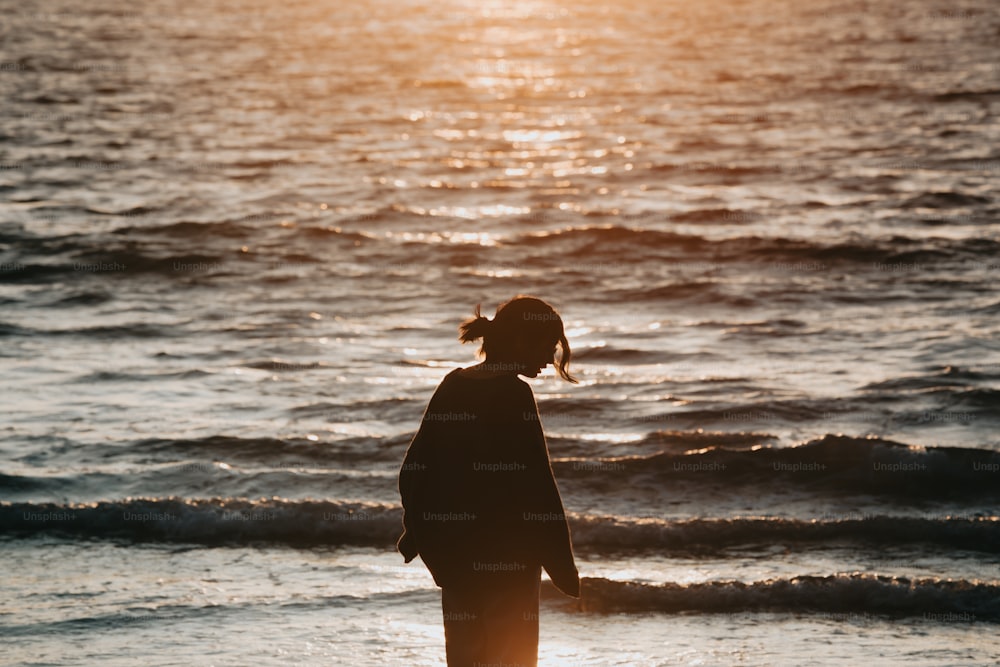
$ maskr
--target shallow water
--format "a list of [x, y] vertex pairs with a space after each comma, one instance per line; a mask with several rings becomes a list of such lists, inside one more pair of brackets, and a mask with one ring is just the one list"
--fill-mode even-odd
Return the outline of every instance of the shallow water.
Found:
[[[423, 569], [400, 565], [395, 556], [380, 550], [291, 550], [284, 548], [171, 549], [155, 546], [40, 541], [18, 545], [10, 565], [39, 573], [17, 580], [11, 593], [30, 601], [32, 606], [4, 629], [12, 655], [34, 656], [33, 664], [134, 663], [178, 664], [195, 656], [199, 664], [348, 664], [442, 664], [444, 653], [438, 590]], [[964, 611], [901, 617], [861, 611], [830, 610], [800, 613], [747, 610], [664, 614], [651, 611], [579, 612], [550, 588], [543, 592], [540, 659], [542, 664], [577, 665], [805, 664], [846, 665], [874, 659], [880, 664], [989, 664], [1000, 656], [990, 639], [995, 623], [974, 620]], [[664, 566], [679, 574], [683, 565]]]

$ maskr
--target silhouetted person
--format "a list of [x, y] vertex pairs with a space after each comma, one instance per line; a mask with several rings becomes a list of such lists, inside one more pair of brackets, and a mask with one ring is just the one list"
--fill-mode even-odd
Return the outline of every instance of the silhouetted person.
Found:
[[396, 546], [408, 563], [419, 554], [441, 590], [448, 667], [499, 665], [537, 666], [539, 591], [541, 567], [563, 593], [579, 598], [579, 580], [563, 506], [553, 474], [532, 390], [517, 374], [533, 377], [555, 360], [556, 348], [561, 348], [557, 370], [562, 379], [576, 383], [568, 371], [570, 349], [560, 316], [545, 301], [521, 295], [500, 306], [492, 322], [475, 309], [475, 317], [460, 325], [461, 342], [481, 340], [485, 361], [475, 366], [453, 370], [441, 382], [430, 401], [400, 470], [399, 485], [404, 511], [404, 531]]

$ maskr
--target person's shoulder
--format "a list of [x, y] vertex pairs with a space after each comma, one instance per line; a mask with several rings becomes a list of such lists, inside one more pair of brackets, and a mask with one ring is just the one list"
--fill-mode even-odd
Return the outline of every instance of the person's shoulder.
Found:
[[526, 381], [515, 375], [516, 376], [510, 376], [514, 379], [511, 383], [513, 390], [517, 392], [522, 397], [533, 405], [534, 405], [534, 395], [531, 386]]
[[490, 381], [507, 382], [514, 380], [524, 384], [517, 375], [509, 373], [500, 373], [484, 370], [472, 365], [472, 367], [462, 367], [456, 368], [451, 371], [445, 376], [445, 380], [453, 378], [462, 378], [477, 382], [482, 381], [483, 384], [488, 384]]
[[456, 373], [458, 369], [454, 369], [448, 373], [440, 380], [432, 393], [431, 401], [440, 399], [441, 395], [450, 393]]
[[525, 391], [531, 393], [531, 387], [525, 380], [521, 378], [516, 375], [513, 375], [512, 378], [517, 387], [522, 391]]
[[487, 391], [493, 393], [500, 391], [504, 393], [514, 394], [534, 400], [532, 389], [528, 383], [515, 374], [504, 374], [494, 375], [480, 374], [473, 370], [459, 367], [450, 371], [440, 383], [439, 388], [446, 387], [450, 390], [456, 390], [464, 393], [471, 392]]
[[460, 367], [458, 367], [453, 369], [446, 374], [442, 380], [442, 383], [452, 378], [457, 377], [461, 370], [464, 370]]

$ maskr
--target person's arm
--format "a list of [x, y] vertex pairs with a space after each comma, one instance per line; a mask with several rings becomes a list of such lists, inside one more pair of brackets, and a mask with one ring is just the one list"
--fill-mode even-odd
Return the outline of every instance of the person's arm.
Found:
[[422, 512], [422, 483], [428, 469], [426, 458], [427, 434], [427, 422], [422, 421], [421, 425], [409, 446], [399, 473], [398, 485], [403, 509], [403, 533], [397, 541], [397, 548], [408, 564], [419, 554], [419, 533], [418, 520]]
[[529, 387], [523, 383], [524, 391], [521, 401], [524, 407], [520, 418], [526, 422], [528, 475], [530, 491], [526, 488], [527, 506], [524, 518], [527, 522], [539, 521], [538, 529], [530, 531], [539, 536], [541, 557], [541, 563], [558, 589], [571, 596], [579, 598], [580, 592], [579, 574], [575, 564], [568, 524], [558, 488], [553, 473], [536, 403]]

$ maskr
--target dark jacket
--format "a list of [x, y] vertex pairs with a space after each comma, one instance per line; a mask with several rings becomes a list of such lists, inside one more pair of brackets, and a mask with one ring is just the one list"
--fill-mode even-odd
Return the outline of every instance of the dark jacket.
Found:
[[408, 563], [419, 554], [439, 586], [471, 584], [484, 575], [523, 572], [534, 566], [542, 566], [559, 589], [572, 596], [579, 596], [579, 583], [565, 513], [552, 471], [534, 397], [529, 386], [514, 375], [472, 379], [455, 371], [448, 373], [431, 398], [419, 428], [408, 449], [398, 478], [404, 511], [403, 532], [396, 546]]

